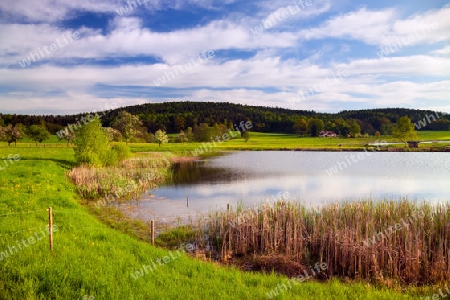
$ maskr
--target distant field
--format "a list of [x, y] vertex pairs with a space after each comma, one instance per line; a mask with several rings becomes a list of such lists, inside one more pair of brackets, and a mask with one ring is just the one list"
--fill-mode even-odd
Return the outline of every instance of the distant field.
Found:
[[[328, 149], [351, 148], [364, 148], [367, 143], [371, 143], [378, 141], [397, 142], [392, 136], [381, 136], [377, 138], [372, 136], [368, 138], [324, 138], [302, 137], [291, 134], [283, 134], [263, 133], [251, 132], [250, 137], [247, 143], [241, 138], [228, 141], [221, 143], [216, 142], [215, 145], [211, 142], [214, 150], [267, 150], [290, 149], [307, 148], [316, 149], [324, 148]], [[160, 147], [156, 144], [131, 144], [132, 150], [137, 152], [142, 151], [177, 151], [175, 152], [191, 151], [204, 145], [201, 143], [172, 143], [165, 144]], [[450, 141], [450, 133], [449, 131], [441, 132], [424, 132], [418, 132], [420, 141], [445, 140]], [[398, 146], [403, 148], [403, 145]], [[444, 145], [450, 145], [450, 143]], [[440, 144], [442, 147], [444, 144]]]
[[450, 131], [419, 131], [418, 134], [420, 139], [427, 140], [445, 140], [449, 141], [450, 139]]
[[[386, 136], [363, 138], [324, 138], [302, 137], [292, 134], [261, 133], [251, 132], [249, 141], [247, 142], [241, 138], [234, 139], [220, 143], [218, 142], [209, 142], [214, 151], [219, 150], [271, 150], [308, 148], [315, 149], [331, 149], [348, 148], [352, 149], [363, 148], [368, 143], [377, 141], [398, 142], [391, 136]], [[177, 152], [189, 152], [204, 146], [204, 143], [193, 142], [191, 143], [172, 143], [164, 144], [160, 147], [155, 143], [130, 143], [131, 150], [134, 152], [144, 152], [155, 151], [162, 152], [166, 151]], [[17, 147], [67, 147], [67, 141], [61, 141], [55, 134], [49, 140], [42, 144], [36, 144], [28, 138], [26, 138], [17, 143]], [[450, 131], [418, 131], [419, 141], [450, 141]], [[449, 146], [450, 142], [437, 144], [434, 146]], [[0, 143], [0, 147], [6, 147], [7, 143]], [[399, 145], [396, 147], [403, 147], [403, 145]], [[429, 143], [426, 147], [430, 147]]]

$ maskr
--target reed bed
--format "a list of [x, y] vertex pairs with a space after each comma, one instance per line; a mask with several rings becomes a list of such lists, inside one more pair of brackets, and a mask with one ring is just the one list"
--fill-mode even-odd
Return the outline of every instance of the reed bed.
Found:
[[[309, 266], [318, 263], [326, 263], [328, 268], [321, 274], [327, 278], [334, 276], [344, 278], [374, 280], [378, 282], [394, 281], [406, 284], [430, 284], [450, 282], [450, 203], [433, 205], [425, 203], [415, 203], [404, 199], [399, 201], [365, 201], [340, 203], [326, 206], [319, 209], [307, 208], [300, 203], [278, 201], [272, 205], [262, 204], [256, 207], [245, 209], [239, 206], [234, 210], [211, 213], [204, 221], [202, 236], [198, 235], [198, 244], [211, 246], [223, 261], [245, 257], [250, 264], [263, 264], [270, 259], [283, 262], [284, 268], [289, 268], [287, 261], [293, 266]], [[205, 233], [208, 237], [207, 241], [201, 239]], [[271, 270], [278, 271], [274, 265]]]
[[78, 192], [84, 199], [94, 199], [109, 195], [114, 195], [119, 196], [116, 198], [130, 199], [140, 197], [143, 193], [149, 189], [154, 188], [167, 177], [167, 168], [171, 166], [171, 161], [165, 157], [153, 156], [148, 157], [134, 158], [125, 160], [117, 166], [113, 167], [93, 168], [86, 166], [77, 167], [71, 170], [68, 175], [77, 187]]

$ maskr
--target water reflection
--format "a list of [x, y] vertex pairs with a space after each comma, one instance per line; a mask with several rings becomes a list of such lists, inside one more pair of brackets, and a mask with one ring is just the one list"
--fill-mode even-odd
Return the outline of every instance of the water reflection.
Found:
[[233, 171], [223, 168], [211, 166], [208, 166], [208, 161], [190, 161], [192, 162], [180, 163], [174, 164], [172, 168], [172, 179], [163, 186], [182, 186], [196, 184], [201, 184], [206, 182], [213, 183], [222, 183], [231, 182], [235, 180], [240, 180], [245, 178], [245, 172], [237, 171]]
[[[338, 172], [330, 176], [328, 170], [339, 163], [350, 160], [355, 153], [343, 152], [282, 152], [263, 151], [259, 152], [239, 152], [202, 161], [178, 164], [173, 167], [173, 181], [153, 191], [154, 196], [144, 196], [138, 207], [126, 207], [133, 216], [143, 218], [171, 218], [175, 216], [185, 218], [196, 213], [225, 208], [227, 204], [236, 205], [239, 201], [248, 206], [268, 199], [272, 202], [277, 194], [288, 192], [291, 198], [309, 205], [317, 206], [336, 201], [366, 198], [378, 199], [407, 197], [411, 199], [424, 199], [428, 201], [450, 200], [450, 156], [446, 153], [374, 153], [345, 168], [337, 168]], [[189, 201], [189, 207], [186, 207], [187, 196]]]

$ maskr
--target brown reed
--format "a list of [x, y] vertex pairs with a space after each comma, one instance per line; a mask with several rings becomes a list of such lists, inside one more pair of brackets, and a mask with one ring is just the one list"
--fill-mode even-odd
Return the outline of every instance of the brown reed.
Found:
[[317, 263], [327, 263], [326, 277], [334, 276], [353, 279], [366, 279], [383, 282], [391, 280], [406, 284], [426, 284], [450, 282], [450, 203], [441, 204], [417, 203], [403, 199], [398, 201], [366, 201], [338, 203], [326, 206], [319, 209], [308, 208], [297, 202], [276, 202], [272, 205], [262, 204], [256, 207], [244, 209], [240, 206], [233, 211], [227, 211], [211, 213], [203, 226], [203, 233], [209, 237], [208, 242], [198, 240], [199, 244], [212, 244], [225, 262], [231, 258], [245, 257], [254, 262], [259, 257], [284, 257], [294, 264], [308, 266]]
[[69, 176], [77, 187], [78, 191], [83, 198], [88, 199], [93, 199], [108, 195], [117, 195], [121, 198], [127, 199], [138, 198], [148, 189], [155, 188], [157, 184], [162, 182], [167, 175], [167, 169], [171, 164], [170, 160], [159, 157], [145, 157], [143, 158], [134, 158], [125, 160], [117, 166], [113, 167], [94, 168], [86, 166], [76, 167], [69, 172]]

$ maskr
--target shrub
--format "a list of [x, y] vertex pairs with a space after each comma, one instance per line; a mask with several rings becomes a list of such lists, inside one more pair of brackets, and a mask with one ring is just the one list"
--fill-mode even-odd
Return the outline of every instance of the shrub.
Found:
[[109, 165], [114, 162], [114, 158], [111, 154], [111, 150], [108, 136], [102, 128], [102, 124], [98, 118], [95, 118], [87, 124], [81, 126], [78, 131], [74, 142], [75, 148], [74, 146], [75, 157], [77, 162], [96, 166]]
[[116, 157], [119, 162], [124, 160], [125, 159], [130, 157], [131, 156], [131, 152], [129, 146], [124, 143], [117, 143], [111, 147], [112, 151]]

